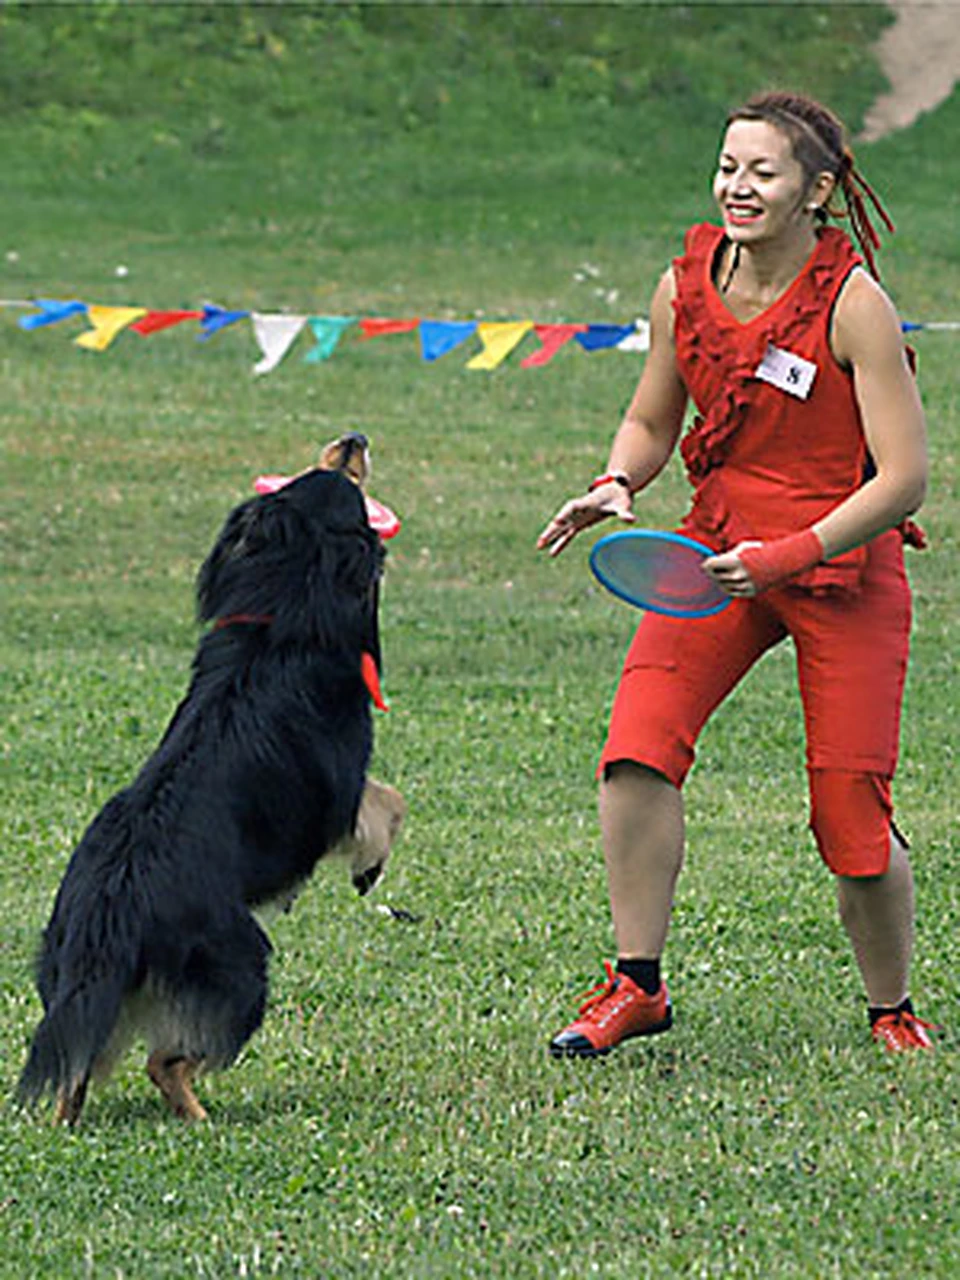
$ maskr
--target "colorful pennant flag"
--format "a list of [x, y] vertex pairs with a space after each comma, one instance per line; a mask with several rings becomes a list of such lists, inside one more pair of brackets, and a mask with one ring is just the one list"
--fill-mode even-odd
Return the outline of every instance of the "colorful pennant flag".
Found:
[[631, 333], [621, 341], [616, 344], [616, 349], [621, 351], [642, 353], [648, 351], [650, 346], [650, 327], [647, 321], [641, 318], [636, 320]]
[[146, 308], [91, 305], [86, 308], [86, 314], [92, 328], [82, 333], [74, 340], [76, 344], [87, 349], [100, 352], [105, 351], [122, 331], [136, 320], [146, 314]]
[[270, 372], [280, 364], [306, 323], [306, 317], [302, 315], [268, 314], [253, 312], [251, 318], [255, 336], [262, 353], [262, 358], [254, 367], [254, 374], [259, 376]]
[[377, 337], [409, 332], [416, 330], [420, 324], [420, 319], [407, 320], [367, 318], [359, 321], [361, 339], [371, 339]]
[[616, 347], [634, 332], [635, 325], [589, 324], [585, 330], [576, 335], [576, 341], [587, 351], [591, 351]]
[[513, 321], [509, 322], [481, 322], [478, 326], [477, 331], [484, 349], [467, 363], [467, 368], [477, 370], [491, 370], [499, 366], [533, 327], [533, 321]]
[[144, 337], [151, 335], [189, 320], [201, 320], [205, 314], [201, 311], [197, 310], [148, 310], [145, 316], [131, 325], [131, 329]]
[[200, 341], [205, 341], [223, 329], [250, 315], [248, 311], [229, 311], [215, 305], [205, 305], [202, 312]]
[[309, 323], [315, 338], [315, 345], [309, 350], [304, 358], [306, 362], [315, 363], [328, 359], [334, 352], [344, 331], [356, 321], [353, 317], [335, 316], [325, 316], [323, 317], [311, 317]]
[[43, 299], [38, 299], [30, 304], [40, 309], [38, 313], [19, 318], [18, 323], [20, 327], [26, 330], [32, 330], [59, 322], [71, 316], [79, 314], [85, 314], [87, 310], [87, 305], [79, 301], [59, 301]]
[[433, 362], [459, 346], [475, 333], [477, 326], [476, 322], [453, 322], [423, 320], [420, 325], [419, 332], [422, 356], [425, 361]]
[[534, 331], [541, 344], [540, 348], [528, 355], [521, 363], [522, 368], [540, 367], [548, 363], [576, 334], [584, 332], [588, 326], [584, 324], [539, 324], [534, 326]]

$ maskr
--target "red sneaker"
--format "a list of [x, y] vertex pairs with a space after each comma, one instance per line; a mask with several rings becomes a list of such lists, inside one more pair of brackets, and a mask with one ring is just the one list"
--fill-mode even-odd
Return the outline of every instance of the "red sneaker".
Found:
[[609, 961], [603, 961], [607, 979], [587, 993], [579, 1012], [579, 1018], [555, 1036], [550, 1045], [550, 1052], [555, 1057], [589, 1058], [607, 1055], [612, 1048], [631, 1038], [656, 1034], [667, 1031], [672, 1026], [672, 1008], [665, 983], [653, 997], [647, 994], [625, 974], [616, 973]]
[[891, 1052], [899, 1052], [917, 1049], [931, 1050], [935, 1047], [928, 1032], [941, 1030], [936, 1025], [921, 1020], [907, 1010], [897, 1010], [879, 1018], [872, 1028], [873, 1038]]

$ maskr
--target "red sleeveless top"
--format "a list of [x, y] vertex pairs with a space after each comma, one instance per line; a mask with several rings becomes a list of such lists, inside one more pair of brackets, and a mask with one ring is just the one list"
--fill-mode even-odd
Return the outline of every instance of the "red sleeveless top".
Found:
[[[851, 375], [842, 369], [830, 349], [829, 334], [835, 302], [851, 271], [862, 262], [845, 233], [831, 226], [820, 231], [815, 250], [787, 291], [762, 313], [744, 324], [731, 315], [713, 281], [714, 267], [725, 239], [722, 228], [702, 223], [687, 231], [684, 255], [673, 262], [677, 293], [674, 303], [676, 356], [679, 372], [699, 412], [679, 446], [696, 495], [683, 529], [721, 551], [742, 540], [777, 538], [805, 528], [822, 517], [862, 484], [867, 451]], [[860, 547], [798, 577], [793, 584], [817, 590], [855, 589], [867, 553]], [[790, 357], [799, 357], [804, 382], [811, 378], [805, 399], [794, 393], [796, 378]]]

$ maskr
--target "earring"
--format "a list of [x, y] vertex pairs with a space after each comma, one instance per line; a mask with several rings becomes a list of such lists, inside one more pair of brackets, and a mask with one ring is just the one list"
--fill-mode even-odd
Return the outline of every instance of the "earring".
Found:
[[806, 207], [806, 211], [811, 213], [815, 213], [819, 212], [821, 206], [815, 202], [810, 202]]

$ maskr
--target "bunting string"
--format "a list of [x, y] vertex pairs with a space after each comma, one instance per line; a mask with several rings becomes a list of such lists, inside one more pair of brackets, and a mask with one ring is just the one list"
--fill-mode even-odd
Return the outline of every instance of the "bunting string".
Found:
[[[127, 329], [143, 339], [185, 323], [198, 326], [197, 339], [205, 343], [230, 326], [248, 322], [260, 355], [252, 367], [254, 377], [272, 373], [287, 357], [303, 333], [313, 340], [303, 357], [306, 364], [329, 361], [346, 333], [354, 332], [360, 341], [416, 333], [423, 362], [432, 363], [470, 342], [475, 351], [466, 362], [467, 370], [494, 371], [530, 340], [537, 344], [519, 361], [521, 369], [543, 368], [571, 343], [588, 353], [607, 349], [639, 354], [649, 350], [649, 324], [643, 317], [627, 323], [543, 323], [527, 320], [487, 321], [335, 315], [314, 315], [235, 310], [209, 304], [197, 309], [160, 310], [139, 306], [112, 306], [76, 300], [36, 299], [0, 299], [0, 308], [29, 311], [17, 321], [26, 332], [46, 328], [79, 318], [88, 326], [73, 339], [76, 346], [95, 352], [106, 352]], [[903, 331], [960, 331], [960, 321], [904, 322]]]
[[199, 309], [160, 310], [136, 306], [109, 306], [80, 301], [39, 298], [31, 300], [0, 300], [0, 306], [29, 310], [17, 323], [26, 331], [48, 328], [78, 317], [88, 325], [73, 341], [86, 350], [105, 352], [128, 329], [142, 339], [187, 323], [198, 325], [197, 339], [207, 341], [239, 321], [249, 323], [260, 356], [251, 369], [255, 377], [271, 373], [283, 362], [304, 332], [313, 338], [302, 359], [309, 364], [327, 361], [339, 347], [344, 334], [352, 330], [361, 341], [405, 334], [416, 334], [422, 360], [430, 364], [469, 342], [479, 347], [465, 363], [469, 370], [491, 371], [499, 367], [531, 336], [537, 345], [520, 363], [525, 369], [547, 365], [568, 343], [575, 341], [586, 352], [608, 349], [643, 352], [649, 347], [649, 327], [643, 318], [626, 324], [540, 323], [529, 320], [492, 321], [333, 315], [313, 315], [234, 310], [208, 304]]

